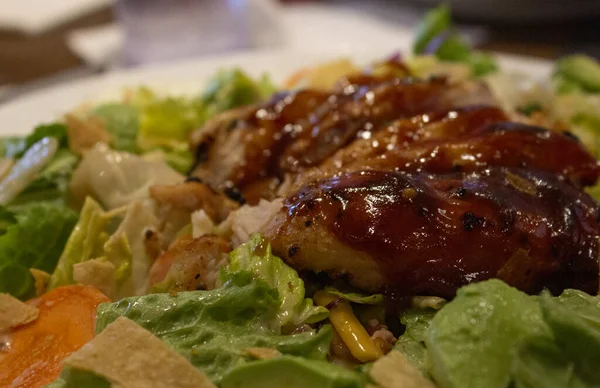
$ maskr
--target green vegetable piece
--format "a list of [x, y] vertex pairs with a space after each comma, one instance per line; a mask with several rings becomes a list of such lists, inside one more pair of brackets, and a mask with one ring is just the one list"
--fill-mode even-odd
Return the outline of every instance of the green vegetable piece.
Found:
[[14, 261], [4, 260], [0, 266], [0, 292], [10, 294], [21, 299], [29, 299], [35, 295], [35, 283], [32, 275], [27, 267]]
[[210, 79], [208, 85], [202, 95], [201, 99], [203, 103], [208, 109], [210, 115], [238, 107], [258, 102], [270, 96], [275, 89], [269, 80], [265, 75], [258, 83], [254, 81], [240, 69], [235, 68], [230, 70], [224, 70], [220, 71]]
[[558, 298], [554, 298], [547, 292], [542, 293], [540, 301], [544, 317], [554, 333], [556, 340], [562, 347], [568, 356], [577, 363], [581, 376], [596, 386], [600, 385], [600, 376], [596, 368], [600, 363], [600, 299], [578, 290], [569, 289], [564, 291]]
[[11, 211], [4, 207], [0, 207], [0, 236], [4, 235], [6, 232], [9, 226], [14, 225], [17, 221], [16, 217], [15, 216], [15, 212]]
[[450, 8], [446, 5], [442, 5], [427, 12], [423, 18], [417, 26], [415, 39], [413, 45], [413, 54], [422, 54], [431, 40], [443, 32], [449, 30], [451, 27], [451, 15]]
[[232, 274], [242, 271], [248, 271], [256, 278], [265, 281], [268, 285], [277, 289], [279, 294], [280, 304], [275, 321], [275, 327], [291, 326], [296, 327], [304, 323], [314, 323], [325, 319], [328, 315], [328, 310], [320, 306], [314, 306], [312, 299], [305, 297], [304, 283], [296, 271], [283, 262], [280, 258], [272, 254], [270, 244], [257, 234], [251, 237], [247, 243], [241, 245], [230, 253], [229, 264], [223, 275], [226, 280]]
[[469, 61], [471, 53], [471, 47], [463, 38], [458, 35], [452, 35], [442, 43], [438, 49], [435, 54], [440, 60], [444, 61], [467, 62]]
[[583, 144], [587, 147], [589, 151], [595, 154], [596, 158], [600, 158], [600, 116], [597, 115], [590, 112], [580, 112], [571, 117], [570, 122], [571, 126], [570, 130], [581, 139]]
[[174, 296], [167, 294], [154, 294], [138, 297], [126, 298], [116, 303], [99, 305], [96, 326], [97, 333], [101, 331], [120, 316], [126, 316], [160, 338], [189, 360], [195, 366], [205, 373], [217, 384], [232, 369], [245, 363], [254, 361], [244, 350], [253, 347], [268, 347], [277, 349], [282, 353], [304, 357], [310, 359], [325, 360], [332, 338], [331, 326], [326, 325], [318, 331], [312, 331], [291, 335], [281, 335], [269, 327], [268, 322], [272, 320], [280, 305], [277, 291], [260, 280], [253, 280], [253, 276], [248, 272], [241, 272], [231, 275], [223, 287], [209, 291], [181, 292]]
[[25, 142], [25, 147], [24, 151], [45, 137], [55, 137], [58, 141], [61, 148], [68, 146], [67, 132], [67, 128], [64, 124], [58, 123], [52, 123], [50, 124], [38, 125], [30, 135], [26, 137]]
[[202, 107], [198, 101], [182, 98], [169, 97], [161, 99], [157, 99], [150, 103], [144, 106], [140, 110], [140, 134], [145, 138], [138, 143], [146, 143], [156, 145], [169, 145], [171, 141], [175, 140], [180, 141], [185, 141], [190, 132], [202, 123]]
[[378, 294], [366, 295], [360, 293], [352, 292], [348, 293], [344, 293], [332, 287], [326, 287], [325, 290], [330, 293], [350, 302], [358, 304], [379, 305], [383, 303], [384, 299], [382, 294]]
[[530, 340], [523, 346], [519, 350], [513, 364], [512, 373], [514, 382], [512, 386], [516, 388], [537, 388], [541, 387], [556, 388], [586, 388], [591, 386], [583, 381], [577, 374], [573, 363], [565, 357], [563, 350], [552, 341], [546, 338], [535, 338]]
[[99, 118], [104, 122], [106, 130], [113, 136], [112, 145], [114, 149], [134, 153], [138, 153], [137, 140], [139, 125], [139, 114], [137, 109], [131, 105], [115, 103], [107, 103], [94, 108], [89, 114]]
[[399, 337], [394, 348], [404, 354], [411, 363], [415, 365], [422, 373], [426, 374], [427, 368], [426, 360], [427, 358], [427, 350], [425, 344], [427, 334], [432, 320], [437, 312], [437, 310], [431, 309], [410, 309], [401, 314], [401, 323], [406, 326], [404, 334]]
[[100, 257], [102, 252], [102, 245], [105, 241], [106, 236], [105, 229], [110, 219], [107, 216], [99, 204], [88, 196], [81, 211], [79, 220], [68, 239], [54, 272], [51, 276], [49, 283], [49, 289], [53, 289], [57, 287], [73, 283], [73, 265], [96, 257]]
[[577, 82], [573, 80], [569, 79], [564, 76], [560, 74], [555, 73], [553, 76], [554, 89], [557, 94], [561, 95], [575, 93], [585, 93], [585, 91], [581, 85]]
[[356, 388], [363, 387], [365, 381], [358, 373], [324, 361], [316, 361], [290, 356], [284, 356], [276, 358], [244, 364], [234, 369], [224, 377], [221, 384], [221, 388], [254, 388], [275, 387], [298, 388]]
[[[31, 205], [14, 215], [15, 222], [8, 226], [5, 233], [0, 238], [0, 292], [9, 293], [20, 299], [26, 299], [34, 295], [34, 282], [28, 268], [36, 268], [48, 272], [53, 271], [69, 236], [77, 220], [77, 215], [71, 210], [61, 205], [45, 203]], [[4, 215], [8, 216], [4, 209]]]
[[[555, 76], [559, 76], [563, 78], [563, 82], [567, 81], [577, 85], [586, 92], [595, 93], [600, 93], [600, 64], [594, 58], [584, 55], [573, 55], [562, 58], [556, 62]], [[565, 88], [564, 84], [559, 91], [562, 92], [570, 92], [569, 87]]]
[[491, 73], [498, 71], [499, 67], [496, 60], [494, 56], [488, 53], [478, 51], [474, 51], [470, 56], [468, 60], [471, 66], [473, 76], [477, 77], [484, 76]]
[[465, 286], [459, 290], [455, 299], [440, 310], [433, 319], [426, 338], [427, 356], [429, 372], [441, 388], [505, 388], [509, 384], [512, 361], [522, 341], [530, 337], [551, 337], [550, 330], [543, 320], [539, 303], [533, 298], [496, 279]]

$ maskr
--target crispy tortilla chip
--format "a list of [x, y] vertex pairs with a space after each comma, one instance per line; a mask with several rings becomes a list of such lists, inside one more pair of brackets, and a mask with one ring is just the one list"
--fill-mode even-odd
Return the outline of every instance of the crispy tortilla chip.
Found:
[[246, 350], [249, 355], [254, 358], [262, 360], [272, 359], [281, 356], [281, 354], [277, 349], [271, 348], [248, 348]]
[[24, 325], [33, 321], [38, 318], [38, 309], [35, 307], [24, 303], [8, 294], [0, 294], [0, 333], [16, 327]]
[[64, 361], [65, 365], [82, 371], [86, 371], [103, 377], [111, 383], [112, 387], [127, 388], [159, 388], [167, 387], [190, 388], [215, 388], [207, 376], [197, 369], [186, 359], [176, 352], [154, 335], [132, 321], [124, 317], [120, 317], [80, 350], [72, 354]]
[[423, 376], [408, 360], [403, 354], [397, 351], [391, 351], [390, 353], [376, 361], [371, 368], [370, 375], [373, 381], [377, 383], [382, 388], [435, 388], [434, 384]]
[[116, 286], [116, 282], [114, 274], [115, 270], [115, 266], [109, 261], [102, 259], [92, 259], [73, 265], [73, 277], [75, 282], [96, 287], [102, 291], [107, 296], [113, 296]]

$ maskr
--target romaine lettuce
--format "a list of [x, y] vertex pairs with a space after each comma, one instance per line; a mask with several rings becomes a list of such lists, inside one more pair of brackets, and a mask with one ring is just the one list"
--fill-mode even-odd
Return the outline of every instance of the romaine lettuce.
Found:
[[426, 365], [427, 352], [425, 342], [428, 330], [437, 310], [431, 309], [409, 309], [402, 314], [400, 320], [402, 324], [406, 326], [405, 332], [398, 339], [395, 345], [394, 349], [399, 351], [405, 355], [409, 361], [413, 363], [422, 373], [426, 373], [427, 368]]
[[312, 299], [305, 297], [305, 290], [304, 283], [296, 271], [283, 262], [280, 258], [272, 254], [270, 244], [258, 234], [251, 237], [247, 243], [241, 245], [230, 253], [229, 264], [222, 276], [226, 279], [239, 272], [251, 272], [255, 278], [265, 281], [268, 285], [277, 289], [279, 294], [280, 303], [274, 325], [279, 328], [284, 327], [296, 327], [304, 323], [316, 323], [328, 317], [328, 310], [323, 307], [314, 305]]
[[359, 388], [363, 387], [366, 379], [357, 372], [323, 361], [311, 360], [299, 357], [286, 355], [272, 359], [243, 364], [233, 369], [223, 380], [221, 386], [223, 388], [253, 388], [276, 387], [299, 388]]
[[3, 218], [8, 225], [4, 233], [0, 238], [0, 292], [6, 292], [22, 299], [28, 298], [34, 295], [34, 282], [28, 268], [36, 268], [48, 272], [53, 271], [70, 234], [77, 220], [77, 215], [67, 207], [60, 205], [48, 203], [40, 203], [31, 205], [16, 214], [12, 214], [6, 210], [2, 210]]
[[102, 255], [102, 246], [107, 241], [108, 236], [105, 230], [110, 219], [98, 203], [88, 197], [85, 202], [80, 214], [80, 218], [68, 239], [66, 244], [55, 269], [51, 276], [48, 287], [51, 289], [64, 285], [73, 283], [73, 265]]
[[99, 333], [109, 324], [122, 315], [127, 317], [153, 333], [191, 361], [194, 365], [205, 373], [217, 384], [234, 368], [254, 360], [244, 350], [255, 347], [267, 347], [276, 349], [282, 353], [300, 356], [310, 359], [322, 360], [326, 358], [332, 338], [332, 332], [330, 326], [324, 326], [318, 331], [310, 331], [292, 335], [280, 335], [269, 327], [269, 323], [277, 313], [281, 304], [277, 291], [262, 280], [255, 280], [249, 272], [238, 272], [230, 276], [223, 287], [209, 291], [182, 292], [175, 295], [167, 294], [154, 294], [138, 297], [130, 297], [115, 303], [99, 305], [96, 329]]
[[112, 135], [112, 140], [111, 145], [117, 150], [135, 153], [138, 151], [137, 142], [139, 123], [138, 111], [133, 106], [126, 104], [112, 103], [108, 103], [95, 107], [90, 113], [91, 116], [100, 118], [104, 122], [106, 130]]

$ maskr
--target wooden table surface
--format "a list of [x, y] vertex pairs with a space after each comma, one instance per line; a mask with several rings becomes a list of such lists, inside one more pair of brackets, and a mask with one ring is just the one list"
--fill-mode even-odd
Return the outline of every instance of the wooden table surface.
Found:
[[[45, 77], [70, 69], [83, 66], [83, 62], [68, 49], [66, 42], [66, 34], [71, 30], [105, 24], [113, 20], [113, 15], [111, 9], [104, 9], [39, 35], [28, 36], [13, 32], [0, 31], [0, 85], [17, 85]], [[500, 52], [529, 55], [550, 59], [573, 52], [585, 52], [600, 58], [600, 35], [598, 31], [600, 20], [591, 20], [583, 22], [560, 25], [540, 26], [522, 26], [500, 25], [490, 26], [490, 37], [481, 48]]]

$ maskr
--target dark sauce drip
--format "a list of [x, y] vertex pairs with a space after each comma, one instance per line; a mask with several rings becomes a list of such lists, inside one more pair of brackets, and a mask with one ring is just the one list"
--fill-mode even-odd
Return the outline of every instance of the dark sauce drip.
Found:
[[[409, 175], [401, 173], [368, 171], [348, 174], [315, 183], [306, 187], [285, 202], [289, 217], [305, 217], [316, 220], [329, 229], [342, 242], [357, 250], [369, 253], [380, 266], [397, 296], [420, 294], [452, 297], [456, 289], [468, 283], [497, 276], [514, 286], [531, 293], [539, 292], [545, 286], [555, 293], [569, 286], [596, 293], [598, 287], [598, 237], [597, 206], [592, 199], [567, 182], [551, 174], [520, 170], [490, 169], [480, 173], [440, 175]], [[522, 191], [509, 182], [508, 173], [517, 176], [535, 187], [535, 192]], [[408, 198], [401, 194], [405, 189], [414, 189], [418, 195]], [[457, 190], [469, 193], [466, 197], [456, 196]]]

